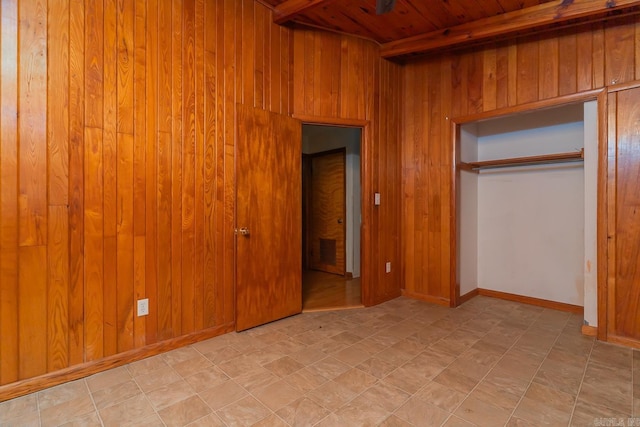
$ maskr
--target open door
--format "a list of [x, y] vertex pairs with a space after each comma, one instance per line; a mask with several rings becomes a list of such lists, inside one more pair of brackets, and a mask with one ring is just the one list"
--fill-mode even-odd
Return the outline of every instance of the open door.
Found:
[[289, 117], [239, 105], [237, 121], [236, 177], [236, 330], [240, 331], [286, 317], [301, 312], [302, 267], [301, 262], [302, 241], [301, 228], [301, 123]]
[[310, 248], [311, 252], [310, 257], [312, 269], [345, 276], [346, 259], [345, 242], [346, 228], [346, 198], [345, 194], [346, 160], [346, 149], [341, 149], [314, 154], [311, 158], [310, 184]]

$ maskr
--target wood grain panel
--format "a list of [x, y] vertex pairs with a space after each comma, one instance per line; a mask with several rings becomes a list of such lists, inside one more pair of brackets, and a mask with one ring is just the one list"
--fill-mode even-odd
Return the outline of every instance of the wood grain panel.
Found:
[[[363, 304], [371, 305], [399, 295], [400, 271], [399, 232], [400, 226], [399, 209], [382, 210], [373, 207], [373, 193], [385, 191], [381, 196], [390, 203], [399, 202], [399, 151], [393, 149], [399, 142], [399, 133], [392, 123], [399, 120], [401, 74], [399, 65], [386, 62], [379, 58], [379, 47], [366, 41], [338, 35], [306, 30], [296, 30], [293, 34], [292, 54], [293, 58], [291, 101], [294, 115], [308, 122], [363, 127], [361, 161], [362, 173], [362, 234], [361, 263]], [[322, 64], [331, 63], [331, 67], [316, 69], [318, 55]], [[384, 266], [387, 261], [392, 262], [392, 273], [384, 273]]]
[[609, 310], [613, 312], [613, 324], [609, 325], [609, 330], [612, 335], [636, 340], [640, 340], [640, 319], [637, 314], [640, 304], [640, 290], [637, 285], [640, 275], [640, 249], [637, 244], [640, 233], [638, 205], [640, 205], [640, 198], [637, 188], [637, 178], [640, 173], [640, 106], [640, 87], [618, 92], [616, 102], [616, 117], [612, 124], [615, 128], [616, 158], [615, 229], [610, 231], [615, 237], [615, 268], [610, 273], [616, 279], [609, 294], [613, 297], [608, 303]]
[[[49, 164], [47, 177], [48, 181], [49, 204], [57, 206], [69, 204], [69, 177], [68, 173], [69, 149], [69, 20], [69, 0], [58, 0], [48, 2], [48, 15], [47, 19], [49, 28], [48, 39], [49, 50], [57, 53], [48, 57], [47, 84], [47, 124], [48, 158]], [[55, 104], [57, 108], [50, 109]]]
[[69, 114], [70, 120], [69, 127], [70, 131], [69, 148], [69, 206], [70, 252], [69, 333], [69, 364], [74, 365], [84, 362], [84, 233], [84, 57], [84, 2], [80, 0], [70, 0], [70, 29], [69, 50], [70, 54], [69, 67], [70, 80], [69, 85]]
[[48, 238], [49, 246], [47, 263], [48, 267], [47, 280], [47, 372], [59, 370], [68, 366], [69, 352], [68, 334], [69, 326], [69, 311], [68, 304], [69, 282], [69, 222], [68, 208], [64, 206], [50, 206], [49, 211], [49, 234]]
[[144, 33], [146, 46], [146, 62], [145, 103], [147, 124], [146, 128], [145, 175], [145, 244], [145, 295], [149, 300], [150, 311], [146, 319], [145, 332], [145, 344], [157, 343], [158, 316], [158, 232], [158, 120], [160, 95], [158, 86], [159, 78], [159, 56], [157, 48], [159, 36], [158, 31], [158, 0], [150, 0], [146, 2], [146, 25]]
[[19, 339], [18, 354], [20, 355], [18, 377], [24, 379], [44, 374], [47, 370], [47, 280], [47, 246], [25, 246], [19, 248], [18, 259], [18, 278], [20, 284], [18, 290], [18, 335]]
[[[102, 360], [209, 329], [227, 330], [234, 318], [235, 117], [238, 101], [287, 114], [292, 113], [293, 30], [274, 25], [269, 9], [256, 1], [105, 0], [97, 3], [78, 0], [41, 0], [22, 2], [7, 0], [1, 5], [0, 158], [0, 271], [2, 283], [0, 317], [0, 383], [10, 386], [20, 378], [68, 369], [85, 362], [99, 367]], [[32, 361], [20, 355], [20, 346], [26, 351], [33, 326], [19, 310], [30, 313], [19, 296], [35, 287], [45, 287], [37, 318], [46, 336], [39, 356]], [[135, 318], [135, 300], [149, 297], [150, 316]], [[331, 59], [343, 56], [339, 38], [332, 41]], [[330, 102], [332, 111], [338, 111], [335, 87]], [[17, 255], [21, 244], [25, 257]]]
[[103, 224], [104, 220], [103, 207], [103, 156], [102, 152], [103, 142], [101, 129], [86, 127], [85, 132], [85, 156], [84, 160], [85, 174], [83, 182], [85, 190], [84, 199], [84, 223], [85, 233], [84, 238], [85, 276], [84, 294], [85, 356], [87, 360], [95, 360], [103, 357], [103, 347], [104, 337], [103, 333], [104, 315], [103, 293], [104, 286], [104, 243]]
[[46, 95], [47, 91], [47, 1], [35, 0], [27, 2], [18, 2], [20, 20], [19, 27], [18, 95], [20, 107], [18, 125], [20, 146], [19, 153], [19, 246], [34, 246], [47, 244], [47, 131], [46, 127], [47, 101]]
[[[440, 217], [432, 214], [435, 196], [451, 200], [452, 151], [449, 118], [466, 114], [465, 109], [476, 105], [477, 88], [480, 83], [483, 89], [480, 113], [508, 107], [517, 107], [534, 100], [549, 100], [562, 94], [571, 95], [603, 87], [608, 84], [632, 81], [635, 77], [635, 66], [638, 55], [635, 37], [639, 17], [624, 17], [602, 23], [583, 25], [538, 37], [521, 38], [481, 47], [484, 75], [478, 76], [468, 70], [477, 50], [433, 56], [406, 64], [403, 69], [404, 86], [402, 99], [404, 103], [402, 129], [402, 240], [403, 277], [405, 294], [432, 300], [450, 299], [451, 279], [446, 276], [450, 272], [452, 256], [448, 251], [451, 239], [450, 208], [441, 203]], [[427, 91], [434, 91], [450, 103], [450, 107], [443, 105], [437, 110], [433, 98], [422, 95]], [[442, 239], [440, 246], [434, 246], [428, 234], [429, 230], [439, 230]], [[438, 66], [445, 71], [437, 84], [430, 77]], [[440, 128], [432, 126], [435, 119], [445, 124]], [[495, 93], [493, 88], [494, 56], [495, 60]], [[433, 188], [433, 196], [429, 195], [427, 188]], [[462, 82], [462, 74], [467, 76], [466, 83]]]
[[18, 379], [18, 258], [18, 190], [18, 130], [17, 126], [18, 106], [18, 11], [17, 0], [0, 2], [0, 69], [2, 77], [0, 81], [0, 247], [0, 336], [0, 384], [12, 383]]

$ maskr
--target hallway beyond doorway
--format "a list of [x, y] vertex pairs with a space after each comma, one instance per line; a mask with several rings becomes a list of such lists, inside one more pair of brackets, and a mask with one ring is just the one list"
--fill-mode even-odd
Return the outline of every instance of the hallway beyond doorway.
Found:
[[361, 299], [361, 287], [360, 278], [349, 279], [343, 276], [318, 271], [306, 270], [303, 273], [302, 306], [303, 312], [330, 310], [363, 307]]

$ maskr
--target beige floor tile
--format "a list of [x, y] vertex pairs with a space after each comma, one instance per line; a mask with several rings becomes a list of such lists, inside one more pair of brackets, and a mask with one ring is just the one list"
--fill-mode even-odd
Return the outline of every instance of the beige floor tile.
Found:
[[123, 367], [114, 368], [107, 371], [96, 374], [86, 378], [86, 382], [91, 392], [95, 392], [107, 388], [126, 382], [132, 379], [132, 377], [126, 367], [122, 366]]
[[473, 424], [480, 426], [500, 426], [505, 424], [508, 420], [511, 414], [511, 411], [505, 410], [495, 405], [479, 399], [470, 394], [455, 412], [455, 415]]
[[38, 411], [37, 393], [24, 396], [12, 399], [4, 402], [0, 402], [0, 423], [4, 423], [12, 419], [21, 414], [29, 414], [33, 413], [37, 415]]
[[231, 427], [236, 426], [249, 426], [254, 424], [272, 414], [268, 409], [252, 396], [248, 396], [217, 411], [217, 414], [226, 425]]
[[395, 412], [395, 415], [404, 420], [417, 426], [440, 426], [448, 418], [449, 413], [435, 406], [415, 398], [412, 398]]
[[333, 381], [330, 381], [308, 393], [307, 396], [315, 402], [332, 411], [336, 410], [355, 397], [357, 394], [344, 386]]
[[413, 426], [412, 424], [400, 418], [395, 415], [391, 415], [384, 421], [380, 424], [380, 427], [409, 427]]
[[447, 368], [432, 380], [442, 385], [458, 391], [464, 394], [467, 394], [480, 382], [476, 379], [470, 378], [454, 369]]
[[53, 405], [41, 410], [41, 427], [56, 426], [82, 418], [88, 414], [95, 412], [96, 409], [91, 398], [88, 393], [78, 397]]
[[631, 394], [625, 391], [625, 387], [621, 386], [618, 388], [614, 383], [608, 382], [600, 384], [593, 384], [583, 383], [580, 391], [579, 398], [585, 402], [596, 404], [609, 408], [616, 412], [623, 414], [631, 414], [633, 411], [633, 400]]
[[307, 367], [309, 370], [322, 376], [329, 380], [333, 379], [350, 369], [349, 366], [332, 357], [327, 357]]
[[621, 418], [625, 420], [631, 416], [630, 414], [622, 413], [616, 410], [598, 405], [600, 404], [585, 401], [578, 397], [572, 416], [570, 424], [572, 426], [580, 427], [587, 426], [604, 425], [603, 420], [607, 419], [612, 420], [617, 420]]
[[134, 377], [155, 371], [161, 369], [166, 369], [168, 366], [162, 354], [156, 356], [150, 357], [127, 365], [128, 372]]
[[339, 416], [350, 423], [359, 423], [363, 426], [377, 426], [391, 414], [381, 406], [363, 397], [359, 396], [340, 408], [336, 413]]
[[198, 372], [213, 366], [213, 363], [202, 355], [198, 353], [196, 356], [190, 359], [178, 362], [172, 365], [173, 369], [180, 375], [184, 378]]
[[328, 415], [329, 411], [315, 402], [307, 398], [301, 398], [280, 409], [275, 413], [290, 426], [295, 427], [301, 427], [314, 425]]
[[389, 412], [394, 411], [405, 403], [409, 399], [411, 395], [383, 381], [380, 381], [364, 391], [359, 397], [363, 398], [385, 409]]
[[253, 424], [252, 427], [289, 427], [287, 423], [282, 420], [282, 419], [273, 413], [265, 418]]
[[247, 391], [233, 381], [230, 380], [208, 389], [205, 391], [198, 394], [213, 410], [217, 410], [234, 402], [239, 400], [248, 395]]
[[195, 348], [191, 346], [187, 346], [170, 351], [162, 354], [162, 356], [166, 363], [171, 366], [196, 358], [202, 355]]
[[41, 420], [40, 413], [36, 412], [31, 412], [24, 414], [16, 414], [16, 417], [13, 418], [4, 422], [0, 422], [0, 426], [5, 427], [41, 427]]
[[187, 425], [190, 427], [226, 427], [224, 423], [214, 412], [208, 415], [193, 422]]
[[141, 393], [142, 392], [134, 380], [130, 380], [125, 382], [101, 389], [93, 393], [92, 396], [97, 409], [99, 410], [106, 407], [129, 399]]
[[362, 363], [357, 366], [357, 368], [375, 377], [380, 379], [385, 377], [398, 367], [386, 361], [381, 360], [374, 356], [374, 357], [368, 359]]
[[366, 373], [358, 369], [353, 368], [337, 376], [334, 381], [346, 387], [352, 391], [356, 393], [360, 393], [367, 389], [377, 382], [377, 379], [373, 376]]
[[193, 389], [197, 394], [226, 381], [230, 378], [216, 366], [212, 366], [206, 369], [189, 376], [184, 379]]
[[430, 377], [426, 377], [417, 373], [413, 366], [402, 366], [389, 374], [384, 380], [387, 383], [395, 386], [409, 393], [413, 394], [423, 387], [424, 385], [430, 381]]
[[194, 395], [196, 393], [187, 382], [183, 380], [178, 381], [150, 392], [146, 395], [156, 410], [159, 410], [165, 407], [172, 405], [189, 397]]
[[285, 356], [264, 365], [264, 367], [279, 377], [284, 377], [292, 374], [301, 369], [305, 366], [299, 362], [288, 356]]
[[274, 350], [269, 346], [269, 347], [256, 350], [250, 353], [245, 355], [246, 359], [253, 362], [259, 366], [263, 366], [270, 363], [282, 358], [284, 355]]
[[225, 374], [231, 378], [235, 378], [242, 375], [246, 374], [248, 372], [261, 368], [261, 366], [253, 360], [250, 359], [244, 356], [239, 356], [239, 357], [231, 359], [217, 365]]
[[197, 396], [192, 396], [184, 400], [175, 403], [159, 411], [159, 414], [163, 422], [169, 427], [181, 427], [206, 416], [212, 412], [210, 408]]
[[505, 387], [490, 380], [485, 379], [474, 389], [470, 395], [480, 400], [497, 406], [504, 410], [511, 411], [516, 407], [525, 391], [527, 385], [524, 385], [522, 390], [516, 393], [512, 392], [513, 388]]
[[286, 381], [280, 380], [256, 391], [252, 394], [263, 403], [263, 404], [274, 412], [296, 400], [300, 397], [300, 393], [298, 389], [290, 385]]
[[448, 412], [452, 412], [463, 402], [466, 397], [466, 395], [436, 382], [430, 382], [415, 394], [415, 398], [419, 399], [427, 403], [435, 405]]
[[99, 412], [102, 420], [106, 427], [114, 426], [115, 427], [119, 427], [129, 423], [133, 424], [137, 422], [145, 419], [154, 415], [155, 411], [145, 395], [138, 395], [128, 400], [105, 408]]
[[617, 345], [596, 341], [594, 344], [590, 357], [590, 362], [600, 363], [609, 366], [613, 366], [625, 369], [632, 369], [633, 351], [631, 348], [622, 347]]
[[284, 378], [285, 381], [299, 390], [303, 393], [313, 390], [317, 388], [328, 381], [326, 378], [316, 372], [312, 371], [307, 368], [305, 368], [296, 372], [289, 376]]
[[204, 356], [214, 364], [219, 364], [235, 358], [241, 356], [240, 352], [234, 348], [230, 346], [223, 346], [203, 353]]
[[540, 367], [533, 380], [535, 382], [539, 384], [548, 386], [575, 396], [578, 393], [584, 372], [584, 367], [552, 360], [545, 360]]
[[143, 392], [148, 393], [172, 383], [181, 380], [181, 376], [166, 364], [165, 367], [154, 371], [145, 372], [134, 377], [135, 381]]
[[85, 381], [83, 380], [78, 380], [50, 388], [37, 393], [39, 411], [50, 407], [59, 405], [59, 404], [82, 397], [87, 395], [89, 391]]
[[443, 425], [443, 427], [473, 427], [476, 425], [454, 415], [453, 415], [449, 417], [449, 418]]
[[252, 392], [265, 387], [281, 380], [279, 377], [268, 370], [264, 368], [256, 368], [256, 369], [234, 379], [235, 382], [246, 389], [247, 391]]
[[336, 359], [350, 366], [356, 366], [361, 363], [370, 358], [372, 355], [366, 351], [361, 343], [357, 343], [340, 351], [333, 355]]
[[[88, 414], [65, 423], [60, 425], [62, 427], [101, 427], [102, 423], [99, 417], [97, 412], [92, 412]], [[35, 425], [39, 425], [39, 423]]]

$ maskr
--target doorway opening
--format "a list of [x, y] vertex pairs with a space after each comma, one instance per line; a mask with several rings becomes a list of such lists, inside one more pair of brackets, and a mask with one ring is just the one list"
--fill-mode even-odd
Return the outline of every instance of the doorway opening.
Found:
[[303, 238], [302, 251], [302, 311], [315, 311], [362, 307], [362, 295], [360, 279], [361, 249], [361, 128], [304, 124], [302, 128], [302, 234]]

